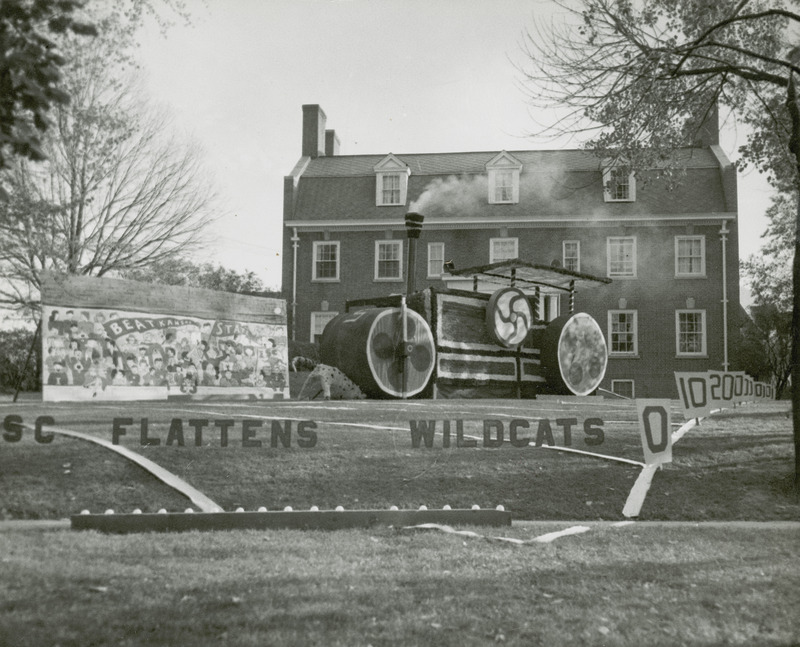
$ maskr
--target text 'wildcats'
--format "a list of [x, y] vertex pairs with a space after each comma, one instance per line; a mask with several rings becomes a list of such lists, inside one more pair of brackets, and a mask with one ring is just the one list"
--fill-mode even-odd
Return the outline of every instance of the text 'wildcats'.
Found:
[[[409, 421], [412, 447], [419, 448], [423, 443], [426, 448], [433, 448], [436, 435], [440, 435], [442, 447], [470, 448], [478, 446], [480, 440], [485, 448], [501, 447], [507, 439], [511, 446], [521, 448], [531, 445], [572, 446], [575, 435], [582, 433], [584, 445], [597, 446], [604, 442], [603, 420], [597, 417], [587, 418], [581, 422], [576, 417], [564, 418], [531, 420], [513, 419], [505, 425], [501, 420], [487, 419], [482, 421], [482, 438], [464, 433], [464, 420], [415, 420]], [[558, 435], [563, 442], [559, 443], [555, 442]]]

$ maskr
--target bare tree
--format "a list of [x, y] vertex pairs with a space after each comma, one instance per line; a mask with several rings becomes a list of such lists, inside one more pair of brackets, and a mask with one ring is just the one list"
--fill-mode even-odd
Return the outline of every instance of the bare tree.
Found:
[[38, 272], [46, 269], [70, 274], [101, 275], [144, 266], [196, 250], [202, 243], [203, 228], [210, 220], [211, 193], [209, 180], [203, 176], [197, 151], [169, 135], [168, 120], [139, 99], [141, 93], [130, 74], [108, 64], [110, 43], [101, 39], [71, 39], [69, 65], [64, 72], [64, 82], [72, 101], [55, 109], [53, 124], [44, 142], [47, 160], [38, 164], [20, 159], [5, 175], [8, 199], [0, 204], [0, 276], [7, 280], [0, 288], [0, 303], [13, 307], [34, 308], [39, 284]]
[[[681, 175], [680, 149], [692, 143], [705, 117], [720, 104], [751, 132], [740, 150], [743, 164], [751, 164], [767, 174], [778, 189], [800, 194], [800, 109], [796, 89], [796, 77], [800, 72], [799, 48], [794, 47], [800, 20], [796, 0], [577, 0], [558, 3], [566, 19], [559, 25], [538, 24], [526, 37], [528, 59], [522, 68], [533, 104], [561, 109], [558, 120], [542, 128], [542, 132], [587, 134], [587, 147], [634, 170], [658, 168], [662, 174], [673, 177]], [[795, 484], [800, 488], [800, 365], [797, 346], [800, 341], [800, 215], [798, 211], [794, 235], [792, 340], [791, 368], [795, 453]]]

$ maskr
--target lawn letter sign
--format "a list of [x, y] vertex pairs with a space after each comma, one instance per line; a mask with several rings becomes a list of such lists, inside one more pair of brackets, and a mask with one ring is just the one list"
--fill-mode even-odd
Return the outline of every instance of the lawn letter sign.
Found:
[[672, 462], [672, 447], [670, 413], [670, 399], [636, 399], [637, 411], [646, 465], [657, 465]]
[[288, 398], [288, 346], [285, 301], [193, 288], [154, 285], [120, 280], [46, 274], [42, 279], [42, 375], [44, 400], [147, 400], [177, 398], [233, 397]]

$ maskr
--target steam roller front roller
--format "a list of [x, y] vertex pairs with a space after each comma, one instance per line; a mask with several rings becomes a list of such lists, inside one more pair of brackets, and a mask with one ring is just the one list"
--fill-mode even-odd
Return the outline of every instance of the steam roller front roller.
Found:
[[325, 326], [320, 343], [320, 356], [322, 363], [338, 367], [368, 396], [374, 398], [397, 398], [412, 397], [422, 392], [430, 381], [435, 364], [435, 345], [432, 333], [425, 319], [414, 311], [407, 308], [375, 308], [337, 315]]
[[604, 377], [607, 366], [608, 356], [605, 338], [599, 325], [588, 313], [577, 313], [556, 318], [547, 326], [542, 340], [541, 357], [548, 386], [558, 394], [584, 396], [592, 393], [598, 388]]

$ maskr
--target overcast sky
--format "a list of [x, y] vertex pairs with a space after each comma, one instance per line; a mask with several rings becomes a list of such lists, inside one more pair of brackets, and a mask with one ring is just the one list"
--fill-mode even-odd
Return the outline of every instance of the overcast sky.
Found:
[[[531, 139], [535, 124], [520, 86], [520, 74], [513, 63], [522, 60], [521, 43], [525, 28], [532, 25], [534, 13], [545, 16], [554, 9], [549, 0], [207, 0], [186, 0], [194, 15], [193, 26], [175, 26], [164, 39], [154, 27], [142, 33], [141, 55], [149, 91], [174, 114], [175, 124], [202, 145], [204, 161], [219, 193], [220, 220], [206, 258], [234, 269], [255, 271], [269, 287], [280, 287], [283, 179], [301, 156], [302, 104], [319, 103], [327, 115], [327, 128], [335, 130], [341, 141], [340, 154], [371, 154], [556, 148], [572, 144]], [[762, 214], [769, 202], [769, 190], [756, 172], [739, 178], [741, 256], [757, 252], [766, 222]], [[735, 158], [735, 132], [724, 132], [722, 144], [730, 158]]]

